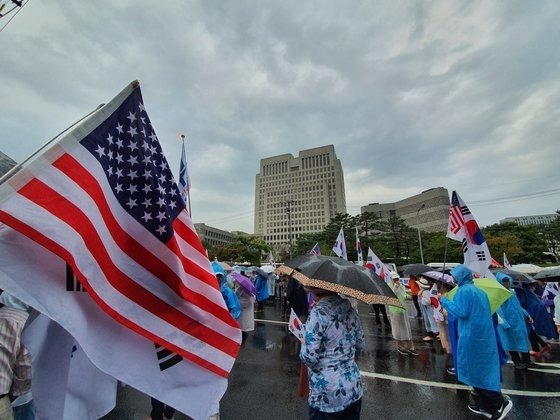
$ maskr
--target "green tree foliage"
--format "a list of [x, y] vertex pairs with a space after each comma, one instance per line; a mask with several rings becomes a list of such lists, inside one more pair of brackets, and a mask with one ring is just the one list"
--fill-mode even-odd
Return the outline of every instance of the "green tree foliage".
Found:
[[549, 250], [558, 256], [560, 255], [560, 210], [555, 211], [559, 216], [551, 223], [547, 225], [542, 226], [541, 230], [544, 238], [547, 243]]
[[215, 246], [208, 250], [210, 261], [216, 258], [220, 261], [227, 261], [240, 263], [244, 262], [248, 262], [254, 265], [260, 265], [264, 255], [267, 255], [271, 249], [261, 238], [253, 236], [235, 236], [233, 241], [223, 246]]
[[[491, 225], [483, 229], [483, 233], [488, 244], [492, 256], [496, 259], [500, 260], [503, 252], [506, 252], [508, 259], [512, 264], [525, 263], [539, 263], [545, 261], [544, 251], [547, 252], [547, 244], [541, 228], [535, 225], [522, 226], [515, 223], [504, 223]], [[505, 251], [507, 246], [509, 250]]]

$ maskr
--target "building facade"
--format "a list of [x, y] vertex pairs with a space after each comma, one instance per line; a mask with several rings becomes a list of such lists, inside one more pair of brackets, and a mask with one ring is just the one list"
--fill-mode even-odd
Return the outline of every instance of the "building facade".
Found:
[[206, 245], [215, 246], [222, 246], [232, 241], [234, 234], [230, 232], [209, 226], [203, 223], [195, 223], [194, 226], [197, 233], [200, 238]]
[[530, 225], [544, 225], [549, 224], [555, 221], [559, 214], [553, 213], [555, 214], [536, 215], [528, 216], [510, 217], [500, 220], [500, 224], [511, 222], [521, 225], [525, 226]]
[[260, 172], [256, 175], [255, 192], [255, 211], [254, 230], [255, 234], [262, 237], [266, 243], [278, 249], [287, 248], [302, 234], [321, 232], [335, 214], [346, 212], [346, 204], [343, 171], [340, 160], [336, 157], [334, 145], [320, 147], [301, 151], [297, 157], [287, 154], [261, 159], [260, 164]]
[[408, 226], [428, 232], [440, 232], [447, 231], [448, 226], [450, 203], [449, 194], [447, 189], [442, 187], [437, 187], [424, 191], [417, 195], [392, 203], [374, 203], [361, 207], [361, 213], [371, 212], [376, 214], [383, 219], [388, 219], [393, 216], [401, 218], [406, 222]]

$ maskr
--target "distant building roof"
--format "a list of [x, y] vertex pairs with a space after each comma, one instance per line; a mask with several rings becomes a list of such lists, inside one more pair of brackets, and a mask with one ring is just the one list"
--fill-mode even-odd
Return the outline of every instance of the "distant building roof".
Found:
[[2, 176], [6, 173], [17, 164], [15, 161], [5, 154], [4, 153], [0, 151], [0, 176]]

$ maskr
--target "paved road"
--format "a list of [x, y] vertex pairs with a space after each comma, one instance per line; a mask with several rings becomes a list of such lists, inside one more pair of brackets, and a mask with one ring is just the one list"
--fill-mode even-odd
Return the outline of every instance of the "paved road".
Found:
[[[438, 342], [427, 344], [421, 341], [423, 335], [423, 320], [410, 318], [415, 344], [420, 357], [403, 356], [397, 353], [390, 331], [378, 330], [367, 305], [359, 303], [359, 311], [366, 336], [367, 351], [357, 360], [363, 375], [364, 389], [362, 419], [475, 419], [467, 410], [468, 394], [467, 387], [457, 383], [456, 379], [445, 372], [446, 356]], [[228, 389], [221, 402], [221, 420], [250, 420], [307, 419], [307, 403], [296, 395], [299, 370], [298, 341], [287, 331], [286, 322], [281, 315], [279, 302], [266, 304], [264, 313], [260, 314], [255, 331], [247, 337], [230, 376]], [[503, 391], [512, 397], [514, 406], [509, 419], [560, 419], [560, 344], [555, 344], [554, 350], [535, 360], [543, 369], [523, 371], [515, 370], [511, 364], [503, 367]], [[117, 407], [104, 420], [146, 419], [149, 414], [150, 398], [129, 387], [119, 387]], [[175, 420], [189, 419], [181, 414], [176, 414]]]

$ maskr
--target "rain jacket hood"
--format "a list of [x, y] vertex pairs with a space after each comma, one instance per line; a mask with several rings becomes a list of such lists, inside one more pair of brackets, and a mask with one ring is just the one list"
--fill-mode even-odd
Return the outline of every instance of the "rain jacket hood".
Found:
[[453, 268], [450, 273], [456, 280], [458, 285], [461, 286], [469, 283], [473, 283], [473, 273], [468, 267], [463, 264], [460, 264]]
[[503, 285], [503, 281], [505, 280], [509, 280], [510, 284], [511, 285], [513, 281], [511, 277], [509, 275], [499, 272], [496, 275], [496, 279], [499, 283]]

